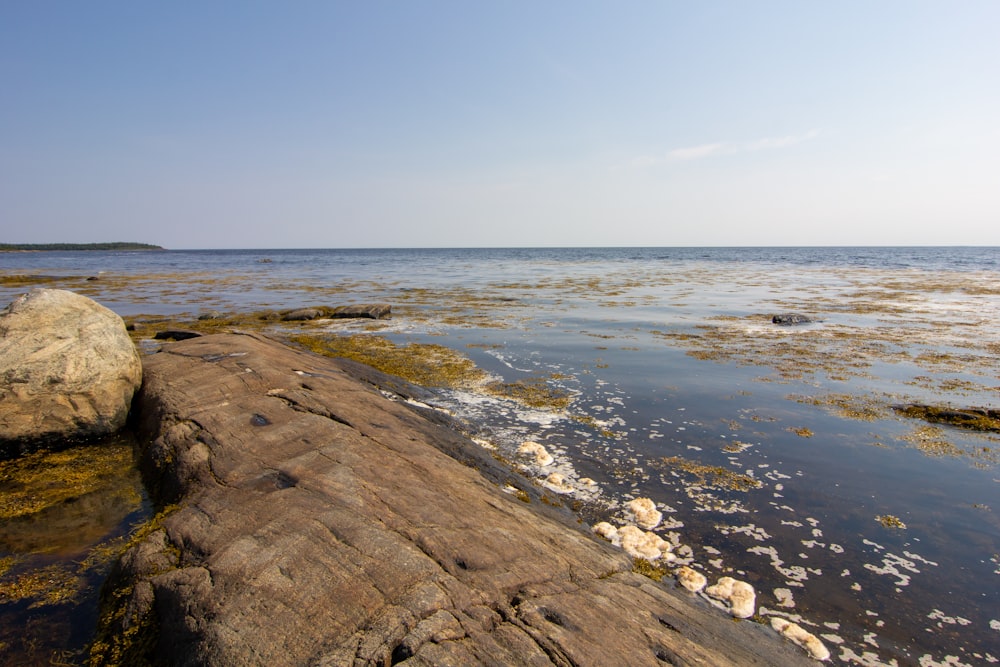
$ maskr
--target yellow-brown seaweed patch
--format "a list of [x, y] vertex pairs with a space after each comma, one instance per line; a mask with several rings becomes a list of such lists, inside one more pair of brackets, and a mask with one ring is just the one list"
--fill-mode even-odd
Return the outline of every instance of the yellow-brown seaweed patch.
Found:
[[321, 336], [305, 334], [289, 335], [290, 341], [312, 351], [328, 356], [348, 358], [422, 386], [454, 388], [482, 384], [488, 375], [470, 359], [451, 349], [441, 345], [414, 343], [400, 346], [381, 336], [366, 334], [343, 336]]
[[762, 487], [760, 481], [748, 475], [735, 472], [720, 466], [707, 465], [678, 456], [663, 458], [653, 465], [660, 467], [668, 467], [680, 470], [696, 477], [699, 485], [712, 488], [744, 492]]

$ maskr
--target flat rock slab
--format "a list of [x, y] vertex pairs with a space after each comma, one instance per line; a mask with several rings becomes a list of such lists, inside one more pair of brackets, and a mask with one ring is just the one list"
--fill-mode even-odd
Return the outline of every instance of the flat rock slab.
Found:
[[141, 460], [155, 496], [178, 505], [158, 529], [124, 555], [117, 576], [123, 610], [119, 636], [144, 626], [157, 629], [144, 650], [164, 663], [180, 665], [613, 665], [795, 665], [811, 663], [800, 651], [757, 623], [734, 621], [683, 591], [633, 573], [628, 557], [574, 524], [536, 511], [542, 503], [523, 503], [475, 468], [455, 459], [489, 459], [476, 444], [346, 373], [350, 365], [292, 349], [255, 334], [221, 334], [172, 343], [145, 359], [145, 383], [136, 402], [147, 444]]

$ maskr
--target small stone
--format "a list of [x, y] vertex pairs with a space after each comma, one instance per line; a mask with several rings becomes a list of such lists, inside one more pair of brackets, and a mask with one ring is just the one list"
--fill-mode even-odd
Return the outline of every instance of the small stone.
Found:
[[812, 319], [804, 315], [793, 313], [785, 313], [772, 316], [772, 323], [780, 325], [790, 325], [805, 324], [813, 322]]

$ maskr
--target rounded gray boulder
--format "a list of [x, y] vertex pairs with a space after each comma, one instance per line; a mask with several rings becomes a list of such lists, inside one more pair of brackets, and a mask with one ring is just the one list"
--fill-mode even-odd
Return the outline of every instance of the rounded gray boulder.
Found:
[[86, 297], [65, 290], [35, 289], [12, 302], [0, 312], [0, 451], [28, 443], [96, 438], [116, 431], [124, 425], [133, 396], [141, 384], [142, 368], [139, 355], [126, 330], [124, 322], [117, 314]]

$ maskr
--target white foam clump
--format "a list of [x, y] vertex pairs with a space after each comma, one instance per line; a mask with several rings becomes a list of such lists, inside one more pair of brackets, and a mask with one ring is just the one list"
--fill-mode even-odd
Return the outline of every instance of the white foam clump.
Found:
[[654, 533], [645, 531], [635, 525], [625, 525], [618, 529], [617, 533], [620, 539], [621, 548], [634, 558], [642, 558], [652, 562], [662, 559], [669, 562], [676, 558], [670, 551], [672, 547], [670, 543]]
[[634, 525], [627, 525], [617, 528], [607, 522], [602, 521], [592, 527], [594, 533], [621, 548], [634, 558], [642, 558], [651, 562], [662, 560], [668, 562], [675, 560], [675, 555], [671, 552], [672, 544], [652, 532], [644, 531]]
[[561, 494], [565, 494], [572, 493], [574, 490], [573, 486], [567, 483], [564, 474], [553, 472], [546, 477], [544, 484], [546, 487], [555, 492]]
[[596, 523], [592, 528], [593, 532], [616, 546], [620, 546], [620, 538], [618, 534], [618, 530], [611, 524], [605, 521]]
[[697, 593], [704, 589], [707, 584], [707, 579], [703, 574], [687, 566], [678, 569], [675, 573], [677, 580], [684, 588], [693, 593]]
[[731, 615], [737, 618], [748, 618], [753, 616], [755, 609], [756, 595], [753, 587], [749, 584], [727, 576], [720, 578], [716, 584], [705, 589], [705, 594], [713, 598], [728, 603]]
[[525, 441], [518, 448], [517, 453], [523, 455], [533, 456], [536, 464], [542, 467], [550, 465], [554, 460], [542, 445], [533, 441]]
[[814, 659], [820, 661], [828, 660], [831, 654], [824, 644], [814, 635], [804, 629], [799, 625], [784, 618], [775, 616], [771, 618], [771, 626], [783, 636], [802, 648]]
[[662, 513], [656, 509], [655, 503], [650, 498], [636, 498], [627, 504], [628, 511], [632, 514], [638, 527], [647, 530], [653, 530], [659, 525], [662, 519]]

